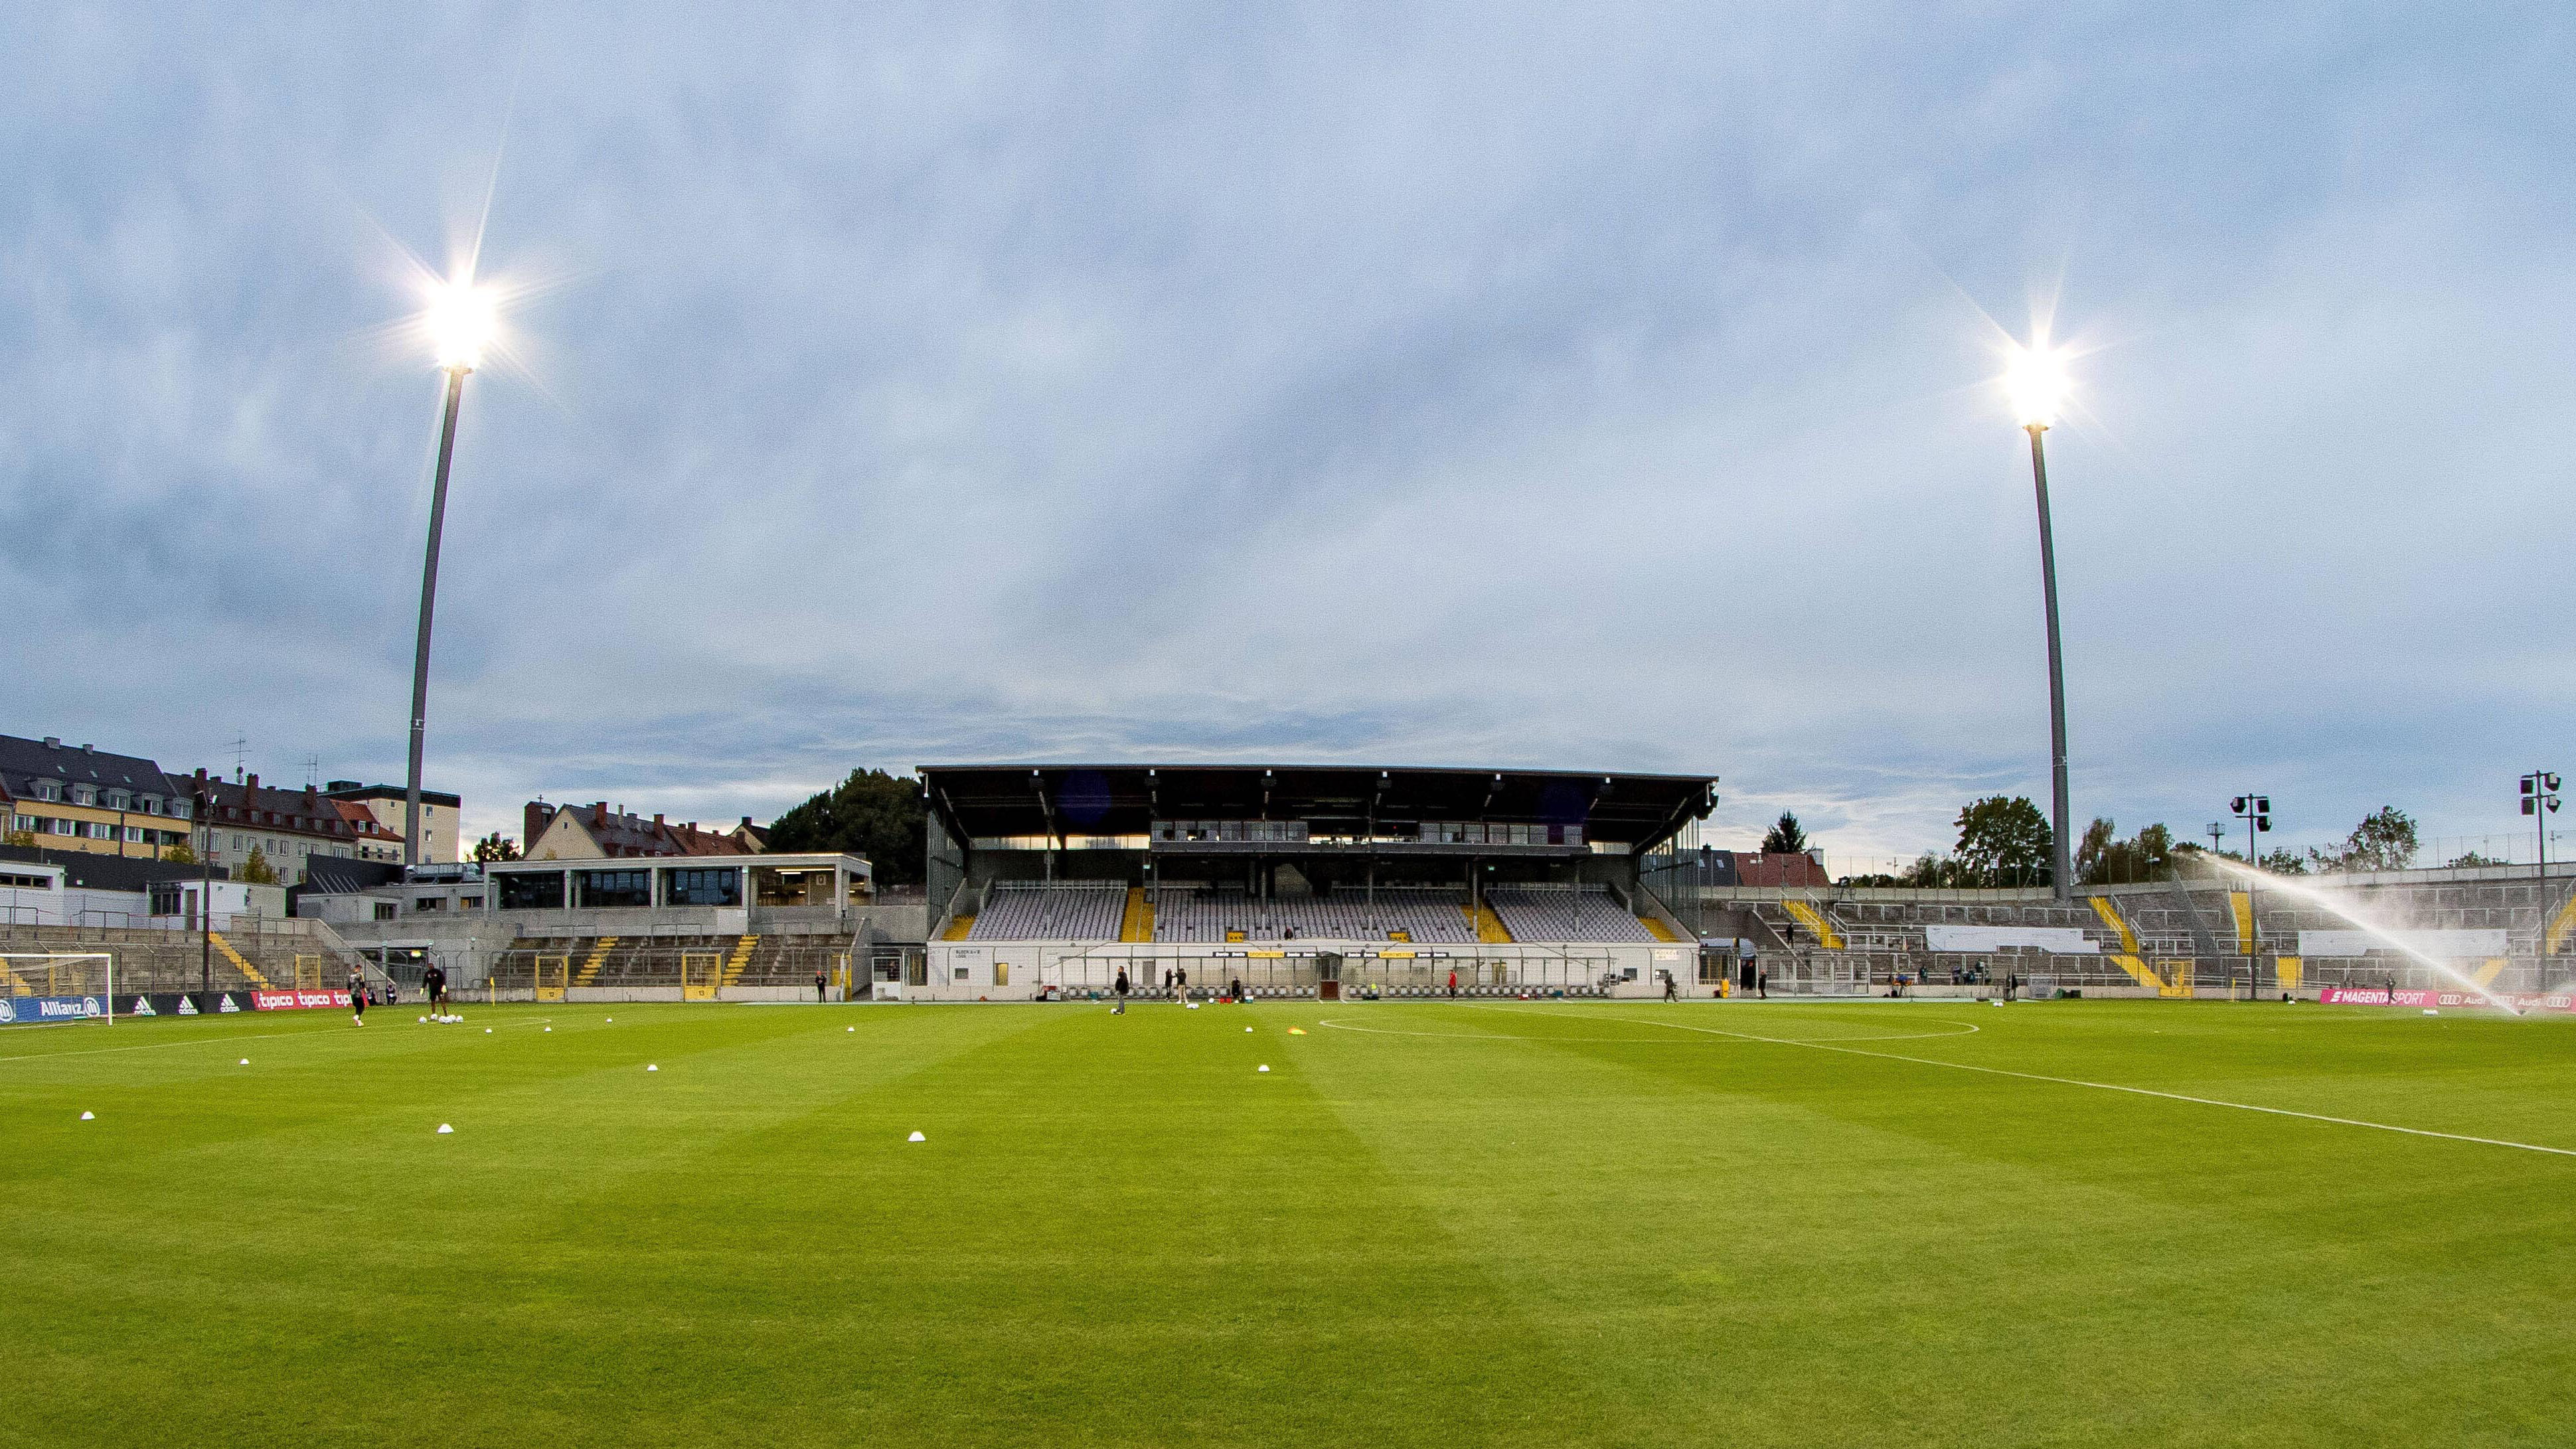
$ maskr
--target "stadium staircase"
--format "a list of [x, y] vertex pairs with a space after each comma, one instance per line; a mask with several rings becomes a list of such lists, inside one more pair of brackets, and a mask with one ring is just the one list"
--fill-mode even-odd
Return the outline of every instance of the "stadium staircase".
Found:
[[2556, 953], [2564, 948], [2572, 934], [2576, 934], [2576, 893], [2571, 893], [2555, 912], [2545, 929], [2542, 949], [2544, 954]]
[[1679, 942], [1684, 939], [1660, 920], [1652, 916], [1639, 917], [1652, 937], [1659, 942], [1672, 943]]
[[977, 917], [969, 912], [955, 916], [941, 938], [945, 941], [963, 941], [968, 939]]
[[619, 943], [620, 938], [615, 936], [600, 937], [585, 958], [582, 966], [572, 985], [588, 987], [594, 983], [611, 953]]
[[755, 934], [747, 934], [740, 938], [726, 963], [720, 985], [729, 987], [740, 984], [743, 974], [762, 938]]
[[1824, 949], [1838, 951], [1845, 948], [1845, 940], [1825, 914], [1814, 903], [1785, 897], [1780, 904], [1797, 925], [1807, 930]]
[[257, 988], [263, 990], [273, 989], [269, 978], [247, 958], [221, 932], [210, 932], [209, 936], [215, 951], [237, 968]]
[[1144, 889], [1138, 887], [1129, 889], [1125, 910], [1122, 916], [1119, 939], [1122, 943], [1151, 942], [1154, 938], [1155, 910]]
[[1499, 916], [1494, 911], [1490, 905], [1480, 900], [1470, 911], [1474, 924], [1477, 941], [1481, 943], [1511, 943], [1514, 938]]

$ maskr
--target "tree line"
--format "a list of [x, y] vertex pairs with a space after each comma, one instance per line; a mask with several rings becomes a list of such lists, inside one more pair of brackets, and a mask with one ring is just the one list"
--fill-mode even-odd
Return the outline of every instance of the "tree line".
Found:
[[[1852, 874], [1839, 883], [1857, 886], [1971, 887], [2052, 886], [2055, 833], [2045, 814], [2026, 796], [1993, 795], [1964, 804], [1954, 822], [1956, 840], [1949, 851], [1926, 851], [1900, 871]], [[2123, 838], [2112, 818], [2096, 817], [2076, 843], [2071, 862], [2078, 885], [2089, 886], [2163, 880], [2210, 870], [2195, 858], [2211, 855], [2242, 862], [2247, 856], [2236, 850], [2175, 840], [2165, 823], [2150, 824]], [[2395, 870], [2414, 866], [2421, 847], [2416, 821], [2392, 805], [2366, 815], [2341, 842], [2300, 852], [2278, 847], [2253, 862], [2263, 870], [2284, 874]], [[1811, 846], [1794, 813], [1785, 810], [1763, 838], [1764, 852], [1806, 852]], [[2450, 866], [2495, 864], [2473, 852], [2449, 862]]]

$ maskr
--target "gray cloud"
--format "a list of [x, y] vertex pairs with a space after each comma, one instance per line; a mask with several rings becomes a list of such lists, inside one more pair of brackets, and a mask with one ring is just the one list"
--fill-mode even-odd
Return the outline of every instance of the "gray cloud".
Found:
[[2052, 433], [2079, 812], [2193, 828], [2247, 783], [2273, 790], [2293, 839], [2325, 838], [2384, 801], [2449, 834], [2512, 830], [2511, 778], [2568, 746], [2568, 610], [2555, 523], [2570, 457], [2570, 30], [2552, 7], [2500, 7], [2475, 26], [2334, 7], [1855, 7], [1832, 11], [1314, 7], [1282, 12], [767, 12], [487, 7], [404, 15], [46, 10], [0, 20], [0, 297], [0, 676], [8, 730], [93, 737], [191, 768], [242, 732], [258, 769], [398, 776], [436, 379], [405, 345], [399, 243], [440, 264], [500, 154], [489, 263], [545, 285], [514, 318], [520, 358], [470, 380], [441, 596], [432, 768], [488, 829], [535, 791], [712, 818], [775, 811], [853, 764], [1006, 756], [1358, 758], [1722, 771], [1721, 838], [1792, 804], [1853, 856], [1934, 846], [1967, 793], [2044, 790], [2044, 684], [2023, 445], [1987, 391], [1995, 334], [2062, 281], [2060, 324], [2086, 342], [2084, 413]]

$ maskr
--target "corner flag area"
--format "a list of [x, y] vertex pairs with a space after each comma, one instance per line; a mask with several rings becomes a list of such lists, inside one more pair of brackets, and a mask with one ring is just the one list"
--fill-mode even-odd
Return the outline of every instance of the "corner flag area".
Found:
[[2459, 1444], [2576, 1443], [2576, 1021], [2454, 1011], [2147, 1001], [1658, 1003], [1484, 1000], [1174, 1004], [464, 1006], [457, 1022], [310, 1012], [37, 1027], [0, 1034], [0, 1284], [13, 1349], [0, 1440], [13, 1444], [1508, 1445], [2335, 1445], [2385, 1442], [2393, 1424]]

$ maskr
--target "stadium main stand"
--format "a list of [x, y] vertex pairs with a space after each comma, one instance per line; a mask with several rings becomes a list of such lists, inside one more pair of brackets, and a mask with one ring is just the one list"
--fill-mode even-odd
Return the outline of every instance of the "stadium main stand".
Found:
[[1708, 777], [1346, 766], [973, 765], [922, 768], [929, 811], [927, 965], [921, 995], [1003, 999], [1101, 990], [1121, 974], [1159, 990], [1166, 978], [1241, 985], [1255, 995], [1421, 994], [1449, 988], [1499, 994], [1643, 994], [1696, 974], [1697, 943], [1639, 878], [1639, 860], [1713, 807], [1716, 782]]

